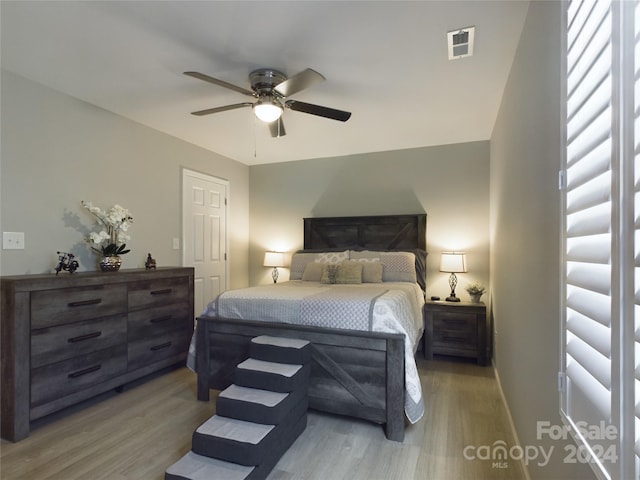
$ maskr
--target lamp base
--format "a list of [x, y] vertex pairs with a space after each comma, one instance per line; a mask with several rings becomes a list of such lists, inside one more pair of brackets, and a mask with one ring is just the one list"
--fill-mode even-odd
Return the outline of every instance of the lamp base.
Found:
[[460, 298], [459, 298], [455, 296], [450, 296], [446, 298], [446, 301], [451, 302], [459, 302], [461, 301]]

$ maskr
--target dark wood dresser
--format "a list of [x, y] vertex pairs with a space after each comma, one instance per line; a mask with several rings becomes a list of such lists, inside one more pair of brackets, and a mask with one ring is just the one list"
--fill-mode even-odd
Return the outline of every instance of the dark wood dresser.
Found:
[[29, 435], [31, 421], [115, 388], [168, 366], [185, 361], [194, 323], [193, 286], [193, 269], [168, 267], [155, 270], [135, 269], [109, 273], [85, 272], [71, 274], [8, 276], [1, 278], [2, 309], [1, 314], [1, 353], [2, 367], [1, 428], [2, 438], [17, 442]]
[[478, 364], [485, 366], [489, 364], [491, 356], [490, 349], [490, 334], [487, 319], [485, 303], [452, 302], [440, 301], [428, 301], [425, 305], [425, 324], [424, 349], [426, 358], [432, 358], [433, 354], [437, 354], [475, 358]]

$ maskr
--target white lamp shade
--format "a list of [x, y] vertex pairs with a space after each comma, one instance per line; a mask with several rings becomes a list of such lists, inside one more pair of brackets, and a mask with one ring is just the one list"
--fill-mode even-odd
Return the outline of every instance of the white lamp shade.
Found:
[[284, 267], [284, 254], [280, 252], [265, 252], [264, 262], [263, 265], [267, 267]]
[[443, 252], [441, 257], [440, 270], [441, 272], [456, 273], [463, 273], [467, 272], [467, 268], [466, 255], [464, 252]]

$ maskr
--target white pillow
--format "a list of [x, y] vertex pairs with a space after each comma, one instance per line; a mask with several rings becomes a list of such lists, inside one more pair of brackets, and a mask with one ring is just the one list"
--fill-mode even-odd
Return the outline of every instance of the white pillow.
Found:
[[318, 254], [316, 253], [296, 253], [292, 255], [290, 270], [290, 280], [301, 280], [303, 276], [304, 271], [307, 264], [314, 261]]
[[349, 260], [349, 251], [348, 250], [341, 252], [325, 252], [316, 254], [315, 262], [337, 264], [347, 260]]
[[417, 276], [415, 266], [415, 254], [408, 252], [380, 252], [380, 261], [383, 265], [383, 281], [417, 282]]

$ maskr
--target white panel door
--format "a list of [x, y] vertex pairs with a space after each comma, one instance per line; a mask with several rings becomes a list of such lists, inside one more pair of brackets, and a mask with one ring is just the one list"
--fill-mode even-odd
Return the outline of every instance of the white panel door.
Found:
[[226, 244], [226, 204], [228, 183], [223, 180], [196, 172], [183, 169], [183, 266], [194, 266], [194, 307], [196, 316], [200, 314], [208, 303], [220, 293], [226, 289], [227, 279]]

